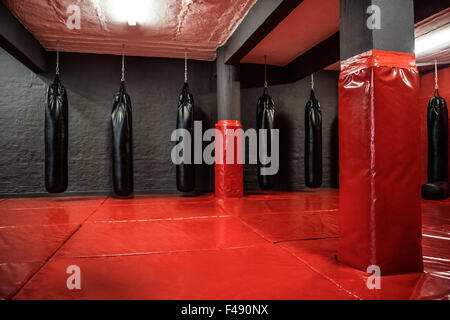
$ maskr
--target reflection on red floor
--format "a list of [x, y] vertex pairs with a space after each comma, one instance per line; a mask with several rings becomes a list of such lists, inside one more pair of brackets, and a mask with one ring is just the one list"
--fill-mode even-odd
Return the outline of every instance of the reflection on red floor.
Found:
[[[217, 200], [210, 194], [198, 196], [162, 195], [136, 196], [132, 199], [115, 199], [107, 197], [76, 197], [19, 199], [0, 200], [0, 298], [12, 299], [450, 299], [450, 201], [423, 201], [423, 248], [425, 273], [382, 277], [380, 290], [369, 290], [366, 284], [369, 275], [341, 264], [336, 259], [338, 230], [337, 221], [339, 202], [338, 190], [321, 189], [316, 191], [256, 193], [246, 195], [243, 199]], [[81, 271], [81, 290], [68, 290], [67, 285], [67, 266], [78, 265]]]

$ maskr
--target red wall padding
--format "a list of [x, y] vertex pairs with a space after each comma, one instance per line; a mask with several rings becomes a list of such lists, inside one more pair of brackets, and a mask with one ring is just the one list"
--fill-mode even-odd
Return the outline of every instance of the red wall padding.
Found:
[[420, 146], [420, 129], [418, 97], [419, 89], [419, 78], [413, 54], [398, 53], [373, 50], [341, 62], [341, 71], [339, 83], [339, 127], [340, 197], [340, 232], [338, 258], [342, 262], [365, 271], [369, 265], [379, 265], [382, 275], [416, 272], [423, 271], [421, 244], [420, 171]]
[[[215, 156], [216, 160], [215, 167], [215, 193], [218, 198], [243, 197], [243, 184], [242, 139], [242, 127], [240, 121], [230, 120], [220, 120], [216, 125], [216, 135], [220, 132], [222, 139], [216, 136], [215, 140]], [[234, 152], [234, 156], [231, 163], [227, 163], [227, 152]]]
[[[420, 104], [419, 116], [421, 123], [421, 162], [421, 179], [422, 183], [427, 183], [428, 142], [427, 137], [427, 109], [429, 100], [434, 95], [435, 81], [435, 75], [434, 71], [420, 76], [420, 91], [419, 106]], [[446, 68], [438, 70], [438, 77], [439, 93], [441, 97], [445, 98], [447, 102], [447, 106], [449, 106], [450, 100], [450, 67], [446, 67]], [[450, 167], [450, 156], [449, 158], [449, 169]], [[450, 131], [449, 133], [449, 142], [450, 140]], [[449, 148], [449, 155], [450, 153], [450, 146]], [[449, 122], [449, 128], [450, 126], [450, 120]]]

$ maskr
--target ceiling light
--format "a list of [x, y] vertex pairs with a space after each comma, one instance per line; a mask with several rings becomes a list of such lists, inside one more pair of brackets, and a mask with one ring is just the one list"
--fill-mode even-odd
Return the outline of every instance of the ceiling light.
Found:
[[113, 19], [119, 22], [127, 22], [131, 26], [136, 26], [138, 23], [143, 24], [148, 24], [153, 22], [157, 16], [155, 0], [107, 0], [107, 9], [109, 13]]
[[416, 55], [420, 55], [427, 52], [445, 49], [445, 48], [450, 46], [450, 25], [446, 25], [439, 28], [415, 39], [415, 51]]

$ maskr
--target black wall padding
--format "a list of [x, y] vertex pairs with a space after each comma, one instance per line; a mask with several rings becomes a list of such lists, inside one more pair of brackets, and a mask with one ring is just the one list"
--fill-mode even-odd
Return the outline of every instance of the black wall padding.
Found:
[[66, 191], [68, 184], [68, 102], [66, 90], [61, 83], [58, 75], [56, 75], [53, 84], [49, 87], [47, 101], [45, 112], [45, 188], [50, 193], [60, 193]]
[[[258, 99], [257, 106], [257, 116], [256, 114], [258, 141], [257, 153], [258, 157], [258, 182], [261, 189], [266, 190], [273, 188], [275, 179], [275, 175], [261, 175], [261, 169], [265, 167], [270, 167], [270, 163], [268, 164], [262, 164], [260, 160], [260, 148], [263, 148], [261, 153], [271, 157], [271, 130], [275, 128], [275, 115], [274, 102], [268, 93], [268, 89], [264, 87], [263, 95]], [[259, 129], [267, 129], [267, 143], [264, 143], [264, 140], [260, 145], [259, 136]]]
[[448, 112], [445, 99], [439, 96], [438, 90], [436, 90], [434, 96], [430, 99], [427, 112], [428, 144], [428, 182], [444, 181], [448, 182]]
[[322, 118], [320, 104], [316, 98], [313, 90], [311, 90], [310, 99], [306, 104], [305, 113], [305, 182], [308, 187], [313, 188], [319, 188], [322, 184]]
[[112, 128], [112, 158], [113, 162], [112, 166], [113, 172], [113, 189], [115, 194], [119, 196], [128, 196], [133, 193], [133, 158], [132, 135], [132, 110], [130, 96], [126, 93], [125, 84], [122, 80], [120, 87], [120, 91], [114, 96], [113, 109], [111, 114]]
[[195, 186], [195, 170], [193, 162], [194, 156], [193, 140], [194, 138], [194, 110], [195, 112], [193, 95], [189, 92], [189, 85], [185, 81], [181, 94], [180, 93], [177, 114], [177, 129], [186, 129], [191, 135], [191, 163], [189, 164], [185, 163], [176, 165], [176, 185], [178, 190], [182, 192], [189, 192], [194, 190]]

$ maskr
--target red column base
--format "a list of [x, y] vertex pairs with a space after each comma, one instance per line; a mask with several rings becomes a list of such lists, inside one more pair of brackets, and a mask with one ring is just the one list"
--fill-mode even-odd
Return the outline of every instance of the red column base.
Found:
[[379, 267], [382, 275], [423, 272], [421, 241], [420, 166], [420, 134], [418, 94], [419, 82], [414, 54], [409, 54], [372, 50], [342, 62], [339, 84], [339, 124], [340, 198], [340, 233], [338, 255], [339, 261], [365, 271], [371, 264]]
[[[240, 121], [232, 120], [221, 120], [216, 125], [216, 135], [221, 134], [221, 140], [217, 135], [215, 141], [215, 156], [216, 160], [215, 167], [215, 193], [217, 198], [228, 198], [243, 197], [243, 178], [242, 145], [242, 129]], [[227, 161], [227, 155], [229, 152], [233, 152], [234, 156]], [[227, 129], [230, 132], [227, 134]]]

